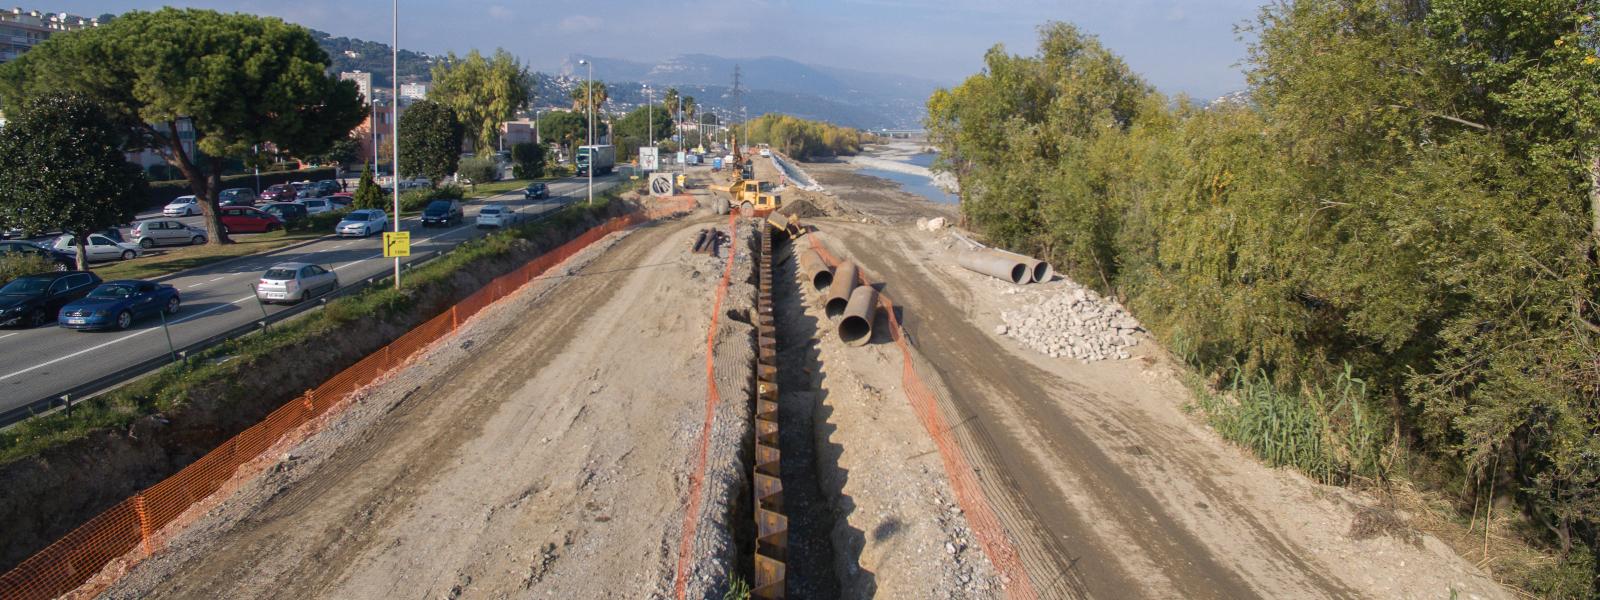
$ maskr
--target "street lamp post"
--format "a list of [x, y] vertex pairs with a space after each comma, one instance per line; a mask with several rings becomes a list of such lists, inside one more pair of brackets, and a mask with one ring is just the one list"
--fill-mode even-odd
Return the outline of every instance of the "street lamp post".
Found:
[[593, 178], [595, 154], [594, 112], [593, 97], [593, 63], [584, 59], [580, 59], [579, 64], [588, 66], [588, 77], [586, 81], [586, 106], [588, 118], [588, 134], [590, 158], [586, 169], [588, 194], [588, 202], [591, 206], [593, 202]]
[[653, 92], [647, 84], [642, 86], [647, 94], [647, 111], [648, 123], [647, 125], [649, 144], [652, 148], [655, 145], [653, 137]]
[[[391, 113], [393, 153], [394, 164], [393, 173], [393, 214], [394, 232], [398, 234], [401, 230], [400, 207], [398, 128], [398, 76], [398, 0], [392, 0], [393, 27], [392, 34], [392, 102]], [[401, 257], [394, 256], [394, 284], [396, 289], [400, 289], [401, 279]]]

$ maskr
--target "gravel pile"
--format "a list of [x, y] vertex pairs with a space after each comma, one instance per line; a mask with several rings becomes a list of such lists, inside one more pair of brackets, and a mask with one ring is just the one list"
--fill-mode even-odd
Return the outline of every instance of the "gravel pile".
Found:
[[1102, 297], [1094, 291], [1069, 281], [1059, 292], [1039, 303], [1002, 313], [1003, 324], [996, 327], [996, 334], [1012, 337], [1024, 345], [1048, 356], [1074, 358], [1089, 362], [1112, 359], [1128, 359], [1130, 349], [1138, 343], [1137, 332], [1141, 330], [1139, 323], [1116, 302]]

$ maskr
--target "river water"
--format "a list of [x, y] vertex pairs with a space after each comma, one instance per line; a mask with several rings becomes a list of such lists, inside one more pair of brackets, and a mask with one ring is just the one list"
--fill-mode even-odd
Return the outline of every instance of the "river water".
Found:
[[[933, 202], [949, 204], [959, 203], [959, 196], [945, 191], [933, 183], [932, 179], [923, 176], [862, 166], [858, 166], [857, 171], [862, 174], [877, 177], [895, 182], [905, 191], [919, 195]], [[926, 168], [931, 165], [936, 155], [932, 153], [919, 153], [908, 156], [896, 155], [880, 157]]]

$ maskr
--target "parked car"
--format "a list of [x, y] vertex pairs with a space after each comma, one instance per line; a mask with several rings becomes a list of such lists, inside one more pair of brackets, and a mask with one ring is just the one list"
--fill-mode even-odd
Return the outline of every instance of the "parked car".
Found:
[[308, 215], [312, 215], [319, 214], [336, 210], [333, 202], [326, 198], [317, 197], [315, 198], [305, 198], [298, 201], [298, 203], [304, 206]]
[[190, 216], [202, 214], [202, 210], [196, 197], [192, 195], [184, 195], [176, 198], [171, 202], [164, 206], [162, 212], [163, 216], [174, 217]]
[[529, 200], [540, 199], [544, 199], [548, 198], [548, 189], [545, 183], [536, 182], [528, 185], [524, 192], [525, 199]]
[[347, 210], [351, 208], [353, 203], [353, 199], [349, 194], [339, 193], [327, 197], [327, 199], [333, 206], [335, 211], [342, 210]]
[[30, 275], [17, 278], [0, 288], [0, 326], [38, 326], [49, 322], [63, 306], [86, 295], [101, 280], [92, 273], [79, 271], [61, 272]]
[[447, 199], [438, 199], [430, 202], [424, 209], [421, 220], [424, 227], [437, 225], [444, 226], [459, 223], [464, 219], [464, 213], [459, 200]]
[[336, 225], [335, 231], [340, 237], [349, 236], [366, 237], [384, 231], [387, 225], [387, 217], [384, 211], [376, 209], [362, 209], [350, 212]]
[[259, 210], [277, 218], [283, 223], [293, 223], [303, 219], [308, 216], [305, 206], [297, 203], [282, 202], [280, 203], [270, 203], [259, 207]]
[[16, 253], [40, 256], [50, 259], [55, 263], [57, 271], [64, 271], [76, 269], [76, 255], [41, 246], [31, 242], [19, 240], [9, 240], [0, 242], [0, 256]]
[[127, 243], [129, 242], [122, 233], [120, 228], [116, 227], [109, 227], [109, 228], [102, 230], [98, 233], [114, 241], [121, 243]]
[[403, 180], [399, 182], [399, 188], [402, 192], [414, 189], [422, 189], [432, 187], [431, 181], [426, 178], [416, 178], [408, 180]]
[[[119, 260], [130, 260], [137, 257], [141, 254], [141, 248], [137, 245], [113, 240], [103, 234], [91, 234], [87, 237], [86, 256], [89, 261]], [[56, 250], [76, 255], [77, 240], [70, 234], [63, 234], [55, 239], [52, 246]]]
[[231, 188], [219, 192], [219, 204], [222, 206], [254, 206], [258, 199], [254, 190], [249, 188]]
[[172, 286], [149, 281], [135, 280], [116, 280], [102, 283], [91, 290], [82, 298], [71, 302], [62, 307], [57, 314], [58, 326], [69, 329], [83, 330], [128, 329], [136, 319], [155, 315], [163, 312], [170, 316], [179, 312], [181, 300], [178, 291]]
[[265, 272], [256, 286], [257, 299], [264, 303], [285, 302], [298, 302], [315, 295], [326, 293], [336, 290], [339, 285], [337, 274], [318, 265], [298, 262], [276, 264]]
[[507, 206], [491, 205], [482, 208], [475, 219], [477, 228], [498, 227], [504, 227], [514, 225], [521, 221], [521, 214]]
[[297, 198], [298, 190], [293, 184], [276, 184], [271, 186], [260, 194], [261, 201], [280, 202], [294, 201]]
[[339, 181], [331, 180], [322, 180], [313, 184], [318, 193], [318, 197], [325, 197], [342, 191]]
[[220, 219], [225, 233], [232, 233], [270, 232], [282, 227], [283, 222], [271, 214], [259, 209], [251, 207], [226, 207], [221, 210]]
[[174, 245], [183, 244], [198, 245], [206, 242], [206, 231], [201, 228], [189, 226], [175, 220], [158, 219], [136, 222], [131, 229], [130, 241], [145, 249], [149, 249], [159, 245]]

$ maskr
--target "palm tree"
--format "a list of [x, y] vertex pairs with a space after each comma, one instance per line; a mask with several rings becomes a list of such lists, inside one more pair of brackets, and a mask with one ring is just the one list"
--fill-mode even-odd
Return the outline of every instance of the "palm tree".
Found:
[[[584, 85], [580, 84], [572, 90], [570, 95], [573, 101], [572, 110], [581, 114], [586, 114], [587, 104], [589, 97]], [[607, 86], [601, 81], [592, 81], [594, 107], [596, 114], [600, 114], [608, 99]]]

